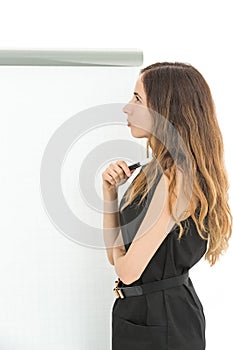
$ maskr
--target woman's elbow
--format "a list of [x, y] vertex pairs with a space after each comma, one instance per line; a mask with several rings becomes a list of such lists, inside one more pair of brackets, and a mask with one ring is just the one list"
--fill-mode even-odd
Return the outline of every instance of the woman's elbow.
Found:
[[119, 275], [118, 276], [123, 283], [127, 285], [129, 285], [134, 282], [138, 280], [139, 278], [133, 274], [129, 271], [125, 271], [123, 272]]

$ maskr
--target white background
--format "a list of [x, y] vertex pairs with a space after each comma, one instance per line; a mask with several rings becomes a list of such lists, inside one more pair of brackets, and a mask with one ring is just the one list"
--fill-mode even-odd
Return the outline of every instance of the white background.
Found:
[[[57, 49], [94, 48], [141, 48], [144, 53], [144, 66], [159, 61], [181, 61], [193, 64], [205, 77], [211, 88], [217, 110], [219, 123], [223, 136], [225, 148], [225, 160], [230, 182], [233, 177], [233, 170], [231, 153], [233, 144], [232, 135], [232, 58], [231, 48], [233, 28], [229, 1], [143, 1], [126, 1], [111, 2], [101, 0], [97, 2], [57, 1], [10, 1], [1, 3], [0, 24], [0, 49]], [[53, 237], [48, 238], [48, 247], [41, 251], [36, 248], [40, 241], [46, 238], [39, 235], [30, 240], [30, 232], [15, 240], [15, 232], [11, 237], [4, 222], [1, 226], [1, 257], [1, 282], [0, 305], [2, 314], [0, 328], [0, 348], [5, 350], [18, 349], [84, 349], [95, 348], [86, 342], [84, 336], [95, 337], [96, 349], [107, 349], [110, 342], [110, 313], [113, 276], [112, 267], [107, 262], [104, 251], [98, 251], [98, 258], [84, 262], [86, 268], [102, 277], [103, 272], [106, 278], [102, 284], [110, 291], [99, 290], [107, 300], [104, 311], [98, 304], [92, 304], [82, 293], [82, 299], [72, 300], [70, 293], [78, 292], [77, 285], [72, 283], [77, 276], [80, 266], [75, 267], [77, 260], [77, 246], [57, 232], [46, 217], [44, 222], [45, 232], [50, 227]], [[231, 244], [229, 250], [214, 267], [210, 268], [207, 261], [202, 260], [189, 272], [205, 311], [207, 327], [206, 331], [207, 349], [232, 348], [231, 317], [233, 310], [230, 282], [233, 256]], [[73, 317], [78, 323], [77, 308], [81, 304], [89, 311], [101, 312], [102, 329], [106, 330], [97, 336], [94, 329], [101, 319], [90, 319], [85, 325], [87, 332], [82, 338], [76, 324], [72, 324]], [[21, 140], [25, 140], [31, 129], [19, 129], [22, 110], [18, 110], [12, 130], [11, 146], [17, 148], [17, 131], [20, 131]], [[20, 198], [10, 192], [8, 201], [2, 209], [14, 207], [23, 210], [22, 192]], [[77, 112], [75, 104], [73, 109], [66, 108], [54, 116], [58, 122]], [[40, 289], [38, 281], [32, 277], [35, 270], [42, 278], [51, 279], [47, 290]], [[39, 213], [29, 212], [18, 218], [23, 224], [29, 215], [34, 215], [34, 230], [41, 223]], [[21, 107], [35, 110], [41, 106], [30, 105], [30, 97], [19, 95], [18, 103], [23, 100]], [[17, 274], [22, 277], [23, 284], [15, 285], [13, 279]], [[22, 272], [19, 261], [28, 261], [28, 268]], [[29, 142], [22, 143], [25, 153], [33, 139], [30, 133]], [[49, 132], [45, 129], [43, 141], [45, 146], [48, 137], [52, 131], [52, 127]], [[14, 94], [7, 107], [12, 110], [15, 103]], [[62, 272], [58, 267], [61, 262], [67, 263]], [[97, 263], [98, 259], [107, 263], [101, 266], [101, 271]], [[53, 106], [57, 101], [48, 99], [48, 105]], [[2, 175], [2, 186], [7, 183], [6, 176]], [[9, 174], [8, 182], [15, 180], [13, 174]], [[30, 290], [38, 290], [38, 295], [30, 294]], [[35, 114], [35, 123], [39, 123], [39, 116]], [[229, 193], [232, 208], [232, 187]], [[46, 69], [46, 76], [52, 74], [50, 69]], [[33, 258], [35, 262], [41, 261], [38, 265], [32, 264]], [[1, 114], [1, 124], [6, 120]], [[81, 248], [86, 255], [88, 248]], [[16, 80], [12, 79], [12, 88]], [[68, 75], [72, 68], [67, 68]], [[32, 190], [28, 183], [28, 191]], [[18, 166], [22, 165], [18, 159]]]

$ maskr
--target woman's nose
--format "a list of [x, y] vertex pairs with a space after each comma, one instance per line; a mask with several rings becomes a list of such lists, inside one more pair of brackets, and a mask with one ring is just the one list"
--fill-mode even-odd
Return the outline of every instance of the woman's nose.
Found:
[[123, 112], [127, 114], [130, 114], [132, 110], [132, 106], [130, 106], [130, 103], [127, 103], [123, 108]]

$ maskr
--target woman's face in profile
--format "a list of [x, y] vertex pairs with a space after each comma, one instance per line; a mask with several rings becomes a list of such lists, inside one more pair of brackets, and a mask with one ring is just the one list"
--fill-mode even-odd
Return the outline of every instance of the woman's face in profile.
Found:
[[149, 137], [151, 133], [152, 122], [152, 118], [147, 107], [147, 101], [146, 96], [141, 78], [141, 74], [136, 83], [135, 88], [132, 99], [123, 107], [123, 112], [127, 114], [128, 118], [127, 119], [129, 123], [129, 127], [131, 128], [131, 135], [138, 138]]

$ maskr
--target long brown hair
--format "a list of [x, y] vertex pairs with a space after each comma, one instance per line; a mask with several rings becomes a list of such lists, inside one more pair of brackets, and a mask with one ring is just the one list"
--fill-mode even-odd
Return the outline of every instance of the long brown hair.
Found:
[[[227, 250], [232, 232], [232, 216], [228, 201], [228, 195], [229, 183], [224, 161], [224, 149], [223, 140], [216, 116], [214, 104], [209, 86], [198, 70], [189, 64], [164, 62], [150, 65], [140, 71], [143, 85], [147, 99], [147, 106], [152, 116], [153, 124], [153, 133], [148, 137], [147, 146], [151, 148], [153, 159], [138, 175], [131, 184], [125, 196], [125, 202], [121, 208], [121, 211], [139, 195], [141, 196], [138, 206], [144, 200], [154, 183], [159, 171], [158, 163], [162, 170], [169, 178], [169, 210], [176, 222], [180, 228], [178, 240], [182, 237], [184, 230], [180, 222], [176, 218], [173, 212], [176, 194], [175, 193], [177, 181], [177, 167], [183, 170], [187, 181], [191, 174], [193, 186], [190, 202], [190, 214], [195, 223], [198, 233], [202, 239], [208, 240], [209, 245], [205, 257], [212, 267], [219, 258], [220, 254]], [[168, 132], [168, 125], [172, 125], [176, 133]], [[158, 134], [164, 135], [159, 139]], [[162, 116], [163, 123], [158, 116]]]

